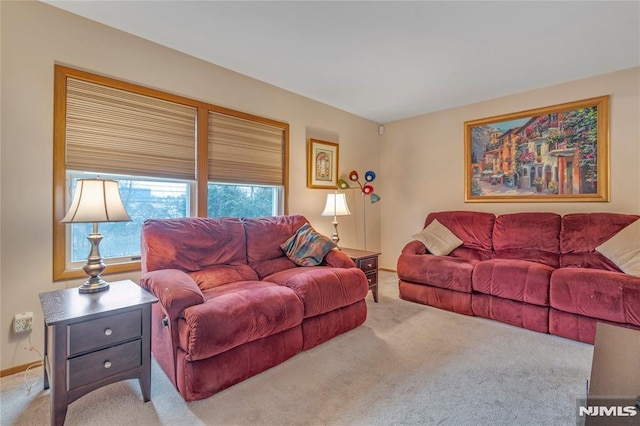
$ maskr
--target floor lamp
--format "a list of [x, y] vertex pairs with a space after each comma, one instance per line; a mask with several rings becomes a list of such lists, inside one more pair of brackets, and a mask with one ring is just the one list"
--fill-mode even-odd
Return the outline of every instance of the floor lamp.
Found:
[[[380, 201], [381, 197], [374, 193], [374, 189], [370, 182], [374, 181], [376, 177], [376, 173], [370, 170], [365, 173], [364, 178], [366, 183], [364, 185], [360, 182], [358, 173], [353, 169], [349, 174], [349, 181], [356, 182], [361, 190], [362, 200], [363, 224], [364, 250], [367, 250], [367, 238], [366, 215], [366, 196], [369, 196], [370, 203], [374, 204]], [[338, 183], [339, 189], [352, 189], [348, 182], [343, 179], [339, 179]]]

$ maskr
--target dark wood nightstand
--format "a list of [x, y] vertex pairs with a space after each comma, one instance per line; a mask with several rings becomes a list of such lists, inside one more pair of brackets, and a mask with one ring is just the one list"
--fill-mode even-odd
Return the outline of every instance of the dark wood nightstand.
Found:
[[369, 288], [372, 292], [375, 302], [378, 303], [378, 257], [381, 253], [341, 247], [340, 250], [349, 256], [356, 264], [356, 266], [364, 272], [367, 278], [369, 284]]
[[39, 294], [44, 315], [45, 329], [45, 350], [44, 389], [51, 387], [51, 425], [62, 425], [65, 420], [68, 404], [99, 387], [125, 379], [138, 378], [144, 401], [150, 401], [151, 371], [151, 353], [150, 346], [151, 324], [151, 304], [158, 302], [155, 297], [131, 281], [127, 280], [112, 283], [107, 291], [85, 294], [80, 294], [77, 288], [66, 289]]

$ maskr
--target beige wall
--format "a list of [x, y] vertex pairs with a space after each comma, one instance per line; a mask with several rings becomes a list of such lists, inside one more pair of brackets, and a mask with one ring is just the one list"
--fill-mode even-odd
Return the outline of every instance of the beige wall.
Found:
[[[81, 282], [52, 282], [52, 170], [53, 68], [56, 63], [78, 68], [290, 123], [290, 156], [289, 213], [306, 215], [318, 230], [326, 234], [331, 234], [331, 218], [319, 216], [329, 191], [306, 189], [306, 136], [331, 138], [340, 144], [340, 172], [346, 175], [351, 170], [379, 169], [379, 134], [375, 123], [249, 78], [38, 2], [4, 2], [0, 4], [1, 26], [1, 188], [0, 323], [1, 370], [36, 360], [36, 354], [22, 349], [28, 342], [26, 334], [15, 336], [11, 331], [13, 315], [18, 312], [34, 311], [35, 326], [30, 339], [41, 351], [43, 336], [42, 315], [38, 298], [40, 292], [75, 286]], [[339, 219], [342, 242], [344, 246], [361, 247], [363, 238], [360, 224], [360, 199], [356, 191], [349, 191], [349, 202], [356, 214]], [[367, 208], [368, 247], [379, 248], [379, 210], [379, 204]], [[111, 280], [129, 278], [138, 281], [138, 274], [107, 277]]]
[[[483, 102], [389, 123], [381, 144], [381, 173], [385, 178], [380, 189], [386, 198], [382, 206], [382, 222], [381, 239], [383, 243], [382, 267], [395, 269], [397, 258], [402, 248], [423, 225], [426, 214], [431, 211], [452, 210], [471, 210], [492, 212], [497, 214], [527, 211], [550, 211], [560, 213], [606, 211], [639, 214], [640, 208], [640, 67]], [[611, 202], [533, 203], [464, 203], [464, 122], [520, 111], [594, 97], [610, 94]]]

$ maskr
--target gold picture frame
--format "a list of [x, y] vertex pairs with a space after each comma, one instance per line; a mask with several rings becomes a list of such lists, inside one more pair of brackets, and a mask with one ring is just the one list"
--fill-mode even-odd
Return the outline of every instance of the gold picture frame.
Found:
[[308, 143], [308, 160], [307, 187], [317, 189], [338, 189], [338, 183], [339, 145], [336, 143], [309, 138]]
[[609, 95], [466, 122], [464, 124], [465, 142], [465, 202], [609, 202]]

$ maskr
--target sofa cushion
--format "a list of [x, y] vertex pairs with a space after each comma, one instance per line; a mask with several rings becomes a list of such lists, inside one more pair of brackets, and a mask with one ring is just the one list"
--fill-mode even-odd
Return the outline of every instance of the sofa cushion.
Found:
[[402, 280], [452, 290], [468, 293], [472, 293], [472, 275], [474, 267], [480, 261], [447, 256], [421, 255], [402, 254], [398, 259], [397, 266], [397, 271], [398, 277]]
[[[177, 387], [184, 399], [188, 402], [206, 398], [233, 385], [283, 362], [297, 354], [302, 350], [303, 338], [300, 325], [273, 335], [238, 346], [215, 356], [193, 362], [188, 360], [189, 355], [181, 350], [177, 351], [176, 361], [177, 367]], [[182, 422], [172, 422], [172, 424], [191, 424], [195, 422], [186, 420]], [[206, 423], [211, 424], [216, 422], [209, 421]]]
[[302, 322], [303, 344], [303, 350], [307, 350], [320, 344], [325, 342], [338, 335], [344, 333], [361, 325], [365, 322], [367, 315], [367, 301], [363, 299], [355, 303], [320, 315], [307, 318]]
[[542, 306], [549, 306], [549, 283], [554, 268], [544, 264], [514, 259], [494, 259], [481, 262], [473, 269], [472, 288], [477, 292], [512, 300]]
[[437, 220], [464, 242], [461, 245], [449, 254], [454, 257], [460, 257], [468, 260], [473, 259], [481, 260], [490, 259], [492, 255], [492, 232], [494, 225], [495, 215], [489, 213], [469, 211], [443, 211], [441, 212], [432, 212], [426, 217], [424, 225], [425, 228], [430, 225], [432, 221]]
[[411, 237], [422, 242], [432, 255], [445, 256], [464, 243], [464, 242], [436, 219], [434, 219], [426, 228]]
[[473, 316], [472, 305], [472, 294], [458, 291], [410, 282], [404, 281], [401, 278], [398, 283], [399, 295], [401, 299], [426, 305], [466, 315]]
[[277, 272], [298, 267], [294, 262], [285, 256], [277, 258], [254, 263], [251, 266], [256, 272], [260, 280], [267, 276]]
[[295, 233], [297, 229], [307, 222], [304, 216], [296, 215], [291, 216], [283, 216], [256, 218], [243, 218], [242, 221], [246, 234], [247, 262], [256, 272], [261, 280], [266, 276], [286, 269], [295, 268], [296, 264], [285, 256], [280, 246]]
[[559, 266], [559, 260], [560, 248], [559, 237], [561, 225], [561, 216], [554, 213], [518, 213], [501, 215], [496, 218], [495, 225], [493, 229], [493, 244], [495, 257], [499, 258], [524, 260], [541, 263], [555, 267]]
[[309, 222], [303, 216], [297, 215], [290, 216], [282, 216], [255, 218], [243, 218], [242, 221], [246, 234], [246, 238], [247, 260], [249, 265], [277, 258], [284, 257], [280, 245], [288, 239], [304, 224]]
[[258, 280], [256, 272], [247, 265], [213, 265], [198, 271], [188, 273], [201, 290], [206, 290], [221, 285], [239, 281], [243, 281]]
[[245, 231], [240, 220], [236, 218], [210, 219], [205, 218], [179, 218], [175, 219], [149, 219], [142, 225], [142, 263], [143, 272], [165, 269], [177, 269], [187, 272], [197, 271], [212, 265], [227, 264], [232, 265], [247, 264]]
[[263, 279], [292, 289], [302, 302], [304, 306], [304, 317], [306, 318], [325, 313], [354, 303], [365, 298], [368, 291], [368, 283], [364, 274], [359, 268], [334, 268], [322, 266], [313, 267], [299, 267], [282, 271], [267, 276]]
[[622, 271], [627, 274], [640, 277], [640, 219], [622, 229], [612, 237], [594, 249], [603, 255], [613, 262]]
[[616, 265], [594, 249], [609, 239], [622, 229], [640, 218], [640, 216], [614, 213], [576, 213], [563, 216], [560, 236], [561, 260], [561, 267], [581, 267], [601, 269], [619, 272], [620, 270]]
[[622, 323], [640, 325], [640, 278], [618, 272], [584, 268], [567, 267], [556, 270], [551, 276], [550, 293], [550, 306], [558, 310], [579, 315]]
[[605, 323], [621, 327], [638, 330], [640, 331], [640, 327], [628, 324], [606, 321], [599, 318], [593, 318], [564, 312], [550, 307], [549, 318], [549, 333], [555, 335], [591, 344], [594, 344], [595, 340], [596, 328], [598, 323]]
[[246, 343], [269, 336], [301, 324], [303, 317], [303, 306], [296, 294], [289, 288], [262, 281], [241, 281], [215, 287], [203, 292], [206, 299], [204, 303], [186, 308], [183, 313], [183, 318], [178, 322], [179, 346], [188, 353], [187, 358], [191, 361], [205, 359]]
[[472, 303], [473, 315], [495, 320], [516, 326], [543, 333], [549, 332], [549, 307], [545, 306], [540, 306], [508, 299], [492, 296], [485, 294], [474, 293], [472, 296]]
[[296, 265], [303, 266], [316, 266], [320, 264], [327, 253], [336, 247], [335, 243], [325, 236], [315, 231], [309, 223], [304, 223], [290, 238], [280, 245], [282, 250], [288, 258], [292, 260]]
[[640, 218], [640, 216], [614, 213], [575, 213], [562, 216], [562, 226], [560, 236], [560, 246], [562, 254], [573, 253], [592, 253], [596, 247], [606, 241], [627, 226]]

